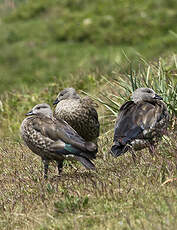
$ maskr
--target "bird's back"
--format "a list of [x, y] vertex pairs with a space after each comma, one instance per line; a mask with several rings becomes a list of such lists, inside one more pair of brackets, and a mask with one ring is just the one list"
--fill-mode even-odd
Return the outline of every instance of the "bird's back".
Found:
[[58, 119], [63, 119], [75, 129], [79, 135], [83, 137], [86, 141], [91, 141], [95, 139], [99, 136], [99, 126], [98, 115], [96, 110], [93, 105], [87, 98], [82, 98], [84, 99], [69, 99], [60, 101], [57, 105], [55, 111], [54, 116]]
[[150, 102], [142, 101], [144, 102], [135, 103], [131, 101], [126, 102], [120, 109], [119, 115], [118, 115], [115, 127], [114, 138], [114, 145], [113, 150], [116, 144], [121, 146], [120, 151], [127, 151], [127, 148], [123, 148], [128, 144], [133, 145], [135, 150], [138, 150], [148, 146], [150, 142], [151, 143], [159, 140], [165, 132], [168, 124], [169, 116], [166, 106], [163, 102], [159, 100], [155, 102]]

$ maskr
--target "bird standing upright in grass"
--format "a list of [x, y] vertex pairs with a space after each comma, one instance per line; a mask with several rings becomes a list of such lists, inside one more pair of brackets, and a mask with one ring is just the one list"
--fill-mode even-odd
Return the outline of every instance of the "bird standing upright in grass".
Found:
[[54, 116], [58, 119], [63, 119], [75, 129], [79, 135], [83, 137], [86, 141], [94, 141], [98, 138], [99, 134], [100, 126], [98, 119], [98, 115], [93, 102], [89, 97], [80, 98], [80, 97], [76, 92], [74, 88], [66, 88], [60, 92], [57, 97], [53, 104], [57, 104], [56, 108], [55, 109]]
[[90, 160], [96, 158], [97, 149], [97, 145], [91, 142], [87, 142], [81, 137], [77, 133], [70, 125], [66, 122], [62, 120], [58, 120], [53, 117], [52, 111], [49, 105], [44, 103], [45, 104], [39, 104], [33, 107], [33, 108], [30, 112], [26, 114], [28, 117], [24, 119], [21, 125], [21, 135], [23, 139], [27, 145], [31, 150], [42, 158], [44, 165], [44, 177], [47, 178], [48, 166], [50, 161], [54, 160], [58, 162], [58, 168], [59, 174], [62, 170], [63, 162], [64, 159], [72, 160], [72, 159], [76, 160], [80, 162], [88, 169], [94, 170], [95, 168], [94, 164]]
[[148, 88], [138, 88], [133, 92], [132, 97], [132, 101], [128, 101], [124, 104], [121, 107], [116, 121], [114, 133], [114, 141], [113, 145], [111, 149], [111, 154], [115, 157], [119, 156], [131, 149], [135, 150], [140, 150], [147, 147], [149, 148], [150, 153], [153, 153], [155, 147], [163, 135], [167, 130], [168, 123], [169, 119], [169, 114], [166, 106], [161, 97], [155, 93], [152, 89]]

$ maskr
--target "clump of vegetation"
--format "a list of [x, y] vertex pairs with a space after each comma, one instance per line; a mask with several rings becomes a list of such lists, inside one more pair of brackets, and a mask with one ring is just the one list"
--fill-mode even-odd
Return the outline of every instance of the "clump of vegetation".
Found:
[[[133, 69], [132, 65], [130, 63], [130, 68], [127, 72], [121, 73], [117, 71], [113, 71], [115, 76], [113, 80], [109, 80], [103, 76], [103, 79], [106, 83], [106, 89], [108, 90], [103, 90], [104, 93], [101, 93], [102, 98], [94, 98], [97, 100], [107, 108], [107, 109], [112, 115], [117, 116], [117, 113], [120, 107], [125, 101], [130, 100], [130, 97], [137, 88], [146, 87], [154, 89], [155, 92], [163, 97], [164, 102], [167, 104], [168, 110], [171, 116], [171, 120], [177, 117], [177, 80], [176, 76], [177, 70], [177, 60], [175, 55], [170, 59], [166, 60], [160, 58], [158, 62], [154, 63], [148, 63], [143, 59], [139, 60], [141, 61], [138, 70]], [[169, 60], [171, 62], [169, 66], [169, 64]]]
[[54, 204], [56, 213], [56, 216], [59, 213], [65, 213], [67, 214], [71, 212], [72, 213], [77, 212], [79, 210], [81, 211], [82, 209], [87, 207], [88, 205], [89, 200], [88, 196], [85, 197], [75, 196], [68, 194], [67, 190], [63, 199], [63, 200], [56, 201]]

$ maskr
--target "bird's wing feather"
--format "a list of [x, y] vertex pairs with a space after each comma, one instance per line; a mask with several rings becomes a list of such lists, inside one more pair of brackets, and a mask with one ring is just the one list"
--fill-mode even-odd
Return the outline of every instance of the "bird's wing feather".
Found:
[[60, 138], [65, 142], [74, 146], [75, 147], [87, 152], [88, 151], [93, 152], [97, 152], [97, 145], [91, 142], [87, 142], [70, 126], [67, 122], [57, 119], [59, 120], [55, 120], [55, 123], [57, 128], [57, 132]]
[[96, 151], [97, 147], [94, 143], [90, 144], [92, 143], [85, 142], [85, 140], [77, 134], [77, 132], [66, 122], [62, 120], [57, 120], [55, 119], [53, 120], [49, 118], [41, 116], [39, 116], [34, 119], [33, 120], [33, 128], [35, 129], [42, 134], [42, 135], [51, 139], [54, 141], [55, 141], [53, 144], [54, 146], [55, 144], [56, 141], [56, 147], [58, 145], [57, 140], [61, 140], [66, 143], [69, 144], [73, 145], [73, 146], [82, 150], [83, 151]]
[[135, 104], [134, 102], [131, 101], [127, 102], [121, 107], [119, 115], [118, 115], [115, 127], [114, 139], [114, 143], [121, 139], [122, 143], [122, 144], [126, 144], [129, 141], [136, 138], [138, 136], [146, 129], [148, 129], [153, 126], [155, 126], [161, 115], [161, 110], [158, 105], [147, 102], [143, 102]]
[[54, 124], [53, 120], [45, 116], [36, 116], [32, 121], [33, 128], [37, 131], [41, 133], [44, 137], [47, 137], [54, 141], [56, 141], [58, 138], [55, 128], [55, 124]]

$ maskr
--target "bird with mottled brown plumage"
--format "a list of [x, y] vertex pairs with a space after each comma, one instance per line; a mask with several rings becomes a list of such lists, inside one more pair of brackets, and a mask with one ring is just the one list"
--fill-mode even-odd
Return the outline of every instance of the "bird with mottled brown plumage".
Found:
[[57, 105], [55, 109], [54, 116], [58, 119], [63, 119], [75, 129], [79, 135], [83, 137], [86, 141], [94, 141], [99, 137], [100, 125], [99, 123], [97, 111], [96, 111], [94, 102], [88, 97], [81, 98], [77, 93], [74, 88], [66, 88], [60, 92], [57, 97], [53, 104], [57, 104]]
[[132, 101], [128, 101], [122, 105], [118, 114], [115, 126], [114, 135], [114, 142], [111, 149], [111, 154], [115, 157], [119, 156], [123, 154], [129, 150], [140, 150], [144, 148], [149, 148], [150, 153], [154, 152], [156, 146], [164, 134], [166, 133], [169, 120], [169, 115], [166, 104], [163, 101], [162, 97], [156, 94], [152, 89], [148, 88], [138, 88], [133, 92], [132, 97]]
[[58, 168], [59, 174], [62, 170], [63, 160], [76, 160], [80, 162], [88, 169], [94, 170], [95, 168], [94, 164], [91, 161], [91, 159], [95, 159], [97, 151], [97, 145], [94, 143], [85, 141], [67, 122], [60, 119], [56, 120], [53, 116], [52, 110], [48, 104], [43, 103], [35, 106], [33, 108], [30, 112], [26, 114], [28, 116], [23, 121], [20, 129], [22, 138], [26, 144], [33, 152], [41, 157], [43, 161], [44, 165], [44, 177], [47, 178], [48, 166], [50, 161], [54, 160], [58, 162]]

